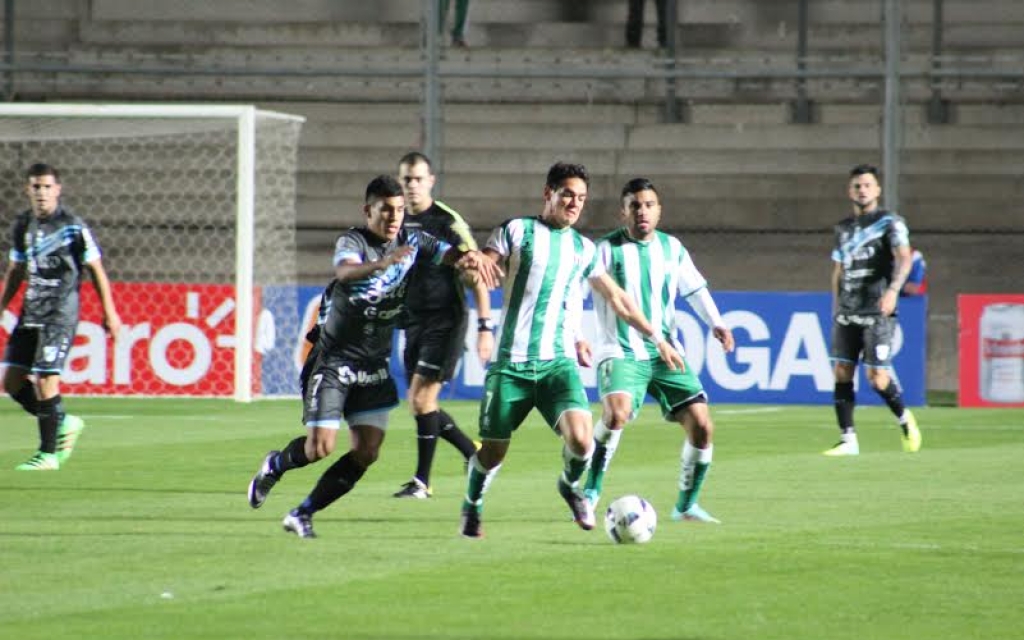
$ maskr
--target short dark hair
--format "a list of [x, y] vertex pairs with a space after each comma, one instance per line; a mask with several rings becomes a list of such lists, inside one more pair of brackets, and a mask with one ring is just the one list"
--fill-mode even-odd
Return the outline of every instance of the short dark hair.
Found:
[[50, 165], [43, 163], [34, 163], [26, 170], [26, 180], [29, 180], [34, 177], [48, 176], [52, 176], [55, 182], [59, 184], [61, 183], [60, 175], [57, 169]]
[[589, 175], [584, 165], [559, 162], [556, 162], [548, 171], [546, 179], [546, 186], [553, 190], [557, 189], [565, 180], [572, 178], [578, 178], [582, 180], [589, 186]]
[[851, 169], [849, 177], [851, 180], [859, 176], [869, 174], [874, 176], [877, 182], [881, 183], [879, 171], [875, 166], [867, 164], [860, 164]]
[[416, 151], [405, 154], [399, 161], [398, 166], [406, 165], [411, 166], [422, 163], [426, 165], [431, 174], [433, 172], [432, 161], [425, 155]]
[[393, 197], [402, 196], [403, 192], [400, 184], [393, 176], [382, 174], [374, 178], [367, 186], [365, 194], [365, 203], [369, 204], [377, 200]]
[[630, 180], [623, 187], [620, 198], [624, 199], [629, 195], [639, 193], [637, 192], [648, 190], [658, 194], [657, 190], [653, 184], [648, 178], [642, 177], [638, 177]]

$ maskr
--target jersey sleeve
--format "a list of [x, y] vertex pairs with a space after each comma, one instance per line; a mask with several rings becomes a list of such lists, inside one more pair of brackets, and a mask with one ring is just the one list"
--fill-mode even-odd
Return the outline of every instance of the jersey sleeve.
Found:
[[415, 236], [418, 247], [417, 256], [417, 260], [427, 260], [435, 264], [441, 264], [445, 254], [452, 248], [451, 244], [428, 233], [419, 230], [412, 232]]
[[909, 231], [904, 219], [900, 215], [893, 214], [887, 230], [888, 239], [891, 247], [895, 248], [909, 246]]
[[584, 260], [583, 277], [587, 280], [597, 278], [606, 273], [607, 271], [606, 263], [602, 260], [597, 248], [591, 240], [583, 237], [583, 242], [584, 250], [583, 255], [585, 256]]
[[832, 261], [841, 263], [843, 262], [843, 258], [841, 250], [841, 233], [839, 227], [837, 226], [833, 229], [834, 236], [833, 249], [831, 255]]
[[685, 298], [708, 286], [706, 280], [696, 267], [689, 252], [684, 248], [680, 247], [681, 253], [679, 261], [679, 273], [677, 289], [680, 296]]
[[336, 268], [344, 262], [360, 264], [364, 262], [366, 251], [365, 243], [357, 232], [350, 230], [340, 235], [336, 242], [333, 260], [333, 266]]
[[493, 230], [484, 247], [491, 249], [499, 253], [503, 258], [507, 258], [511, 253], [514, 242], [516, 220], [514, 219], [504, 223]]
[[82, 262], [87, 264], [100, 259], [102, 255], [100, 248], [88, 226], [83, 223], [81, 226], [81, 250]]
[[448, 213], [451, 219], [447, 227], [447, 234], [443, 239], [453, 246], [458, 247], [462, 252], [478, 250], [478, 246], [473, 236], [470, 226], [458, 212], [439, 201], [434, 201], [441, 209]]
[[18, 217], [12, 225], [10, 230], [11, 246], [9, 253], [9, 261], [17, 263], [25, 263], [27, 260], [27, 249], [24, 242], [25, 232], [25, 226], [21, 217]]

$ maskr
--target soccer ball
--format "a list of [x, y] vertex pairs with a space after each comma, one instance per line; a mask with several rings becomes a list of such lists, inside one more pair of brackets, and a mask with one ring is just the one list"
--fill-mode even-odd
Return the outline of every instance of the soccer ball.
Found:
[[625, 495], [613, 501], [608, 508], [605, 515], [605, 531], [614, 543], [620, 544], [649, 542], [653, 537], [657, 524], [657, 515], [652, 505], [644, 499], [636, 495]]

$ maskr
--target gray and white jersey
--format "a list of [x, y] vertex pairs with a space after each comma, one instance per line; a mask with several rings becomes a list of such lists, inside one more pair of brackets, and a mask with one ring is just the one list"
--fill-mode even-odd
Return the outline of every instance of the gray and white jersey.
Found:
[[439, 264], [451, 245], [423, 232], [402, 229], [393, 241], [383, 241], [364, 227], [349, 229], [338, 238], [334, 257], [335, 268], [345, 260], [360, 263], [376, 262], [400, 246], [412, 246], [416, 251], [400, 262], [360, 280], [335, 283], [330, 296], [330, 308], [320, 334], [318, 346], [333, 356], [358, 361], [377, 360], [388, 357], [391, 352], [392, 333], [404, 308], [410, 271], [417, 262], [431, 262]]
[[867, 316], [880, 315], [879, 303], [890, 283], [894, 264], [893, 249], [909, 245], [909, 233], [903, 218], [897, 214], [881, 210], [870, 214], [848, 217], [835, 226], [835, 243], [831, 259], [842, 266], [842, 275], [839, 283], [837, 313], [846, 315]]
[[11, 230], [11, 247], [9, 258], [12, 263], [25, 263], [27, 271], [27, 283], [20, 318], [21, 324], [27, 326], [55, 325], [76, 326], [79, 316], [79, 292], [84, 264], [101, 258], [101, 252], [90, 231], [81, 218], [60, 205], [54, 213], [44, 218], [37, 217], [29, 209], [16, 217]]

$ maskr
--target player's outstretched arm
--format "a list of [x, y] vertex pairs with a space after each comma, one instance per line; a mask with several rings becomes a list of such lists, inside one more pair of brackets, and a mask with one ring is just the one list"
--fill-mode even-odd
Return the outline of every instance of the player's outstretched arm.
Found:
[[466, 251], [453, 247], [444, 255], [444, 262], [453, 266], [462, 271], [472, 271], [477, 273], [480, 280], [488, 289], [497, 288], [504, 273], [495, 260], [487, 253], [474, 250]]
[[404, 245], [396, 248], [378, 260], [366, 263], [361, 262], [354, 258], [345, 258], [338, 263], [335, 269], [335, 277], [340, 282], [348, 282], [366, 279], [378, 271], [382, 271], [390, 266], [400, 262], [413, 254], [415, 250], [412, 246]]
[[707, 326], [711, 327], [713, 336], [720, 342], [727, 353], [734, 351], [734, 340], [731, 330], [727, 328], [714, 300], [706, 286], [705, 286], [686, 297], [687, 302]]
[[481, 362], [485, 364], [489, 361], [493, 352], [494, 342], [494, 325], [491, 315], [490, 296], [489, 291], [481, 280], [477, 279], [472, 288], [473, 294], [476, 304], [478, 315], [477, 339], [476, 344], [477, 354]]
[[630, 296], [622, 288], [617, 285], [607, 273], [602, 274], [589, 280], [594, 291], [604, 297], [618, 317], [626, 322], [655, 344], [660, 357], [673, 369], [685, 370], [685, 364], [682, 357], [675, 349], [672, 344], [656, 331]]
[[114, 302], [109, 279], [99, 258], [85, 264], [90, 272], [93, 284], [101, 303], [104, 319], [103, 324], [108, 333], [115, 338], [119, 335], [121, 327], [121, 320]]

